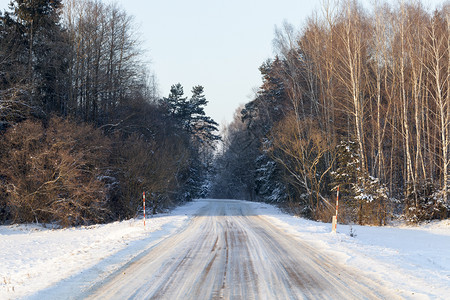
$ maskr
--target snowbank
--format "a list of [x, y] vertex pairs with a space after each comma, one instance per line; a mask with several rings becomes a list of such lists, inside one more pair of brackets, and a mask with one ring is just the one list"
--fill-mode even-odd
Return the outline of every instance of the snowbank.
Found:
[[415, 227], [410, 226], [390, 227], [353, 226], [337, 224], [337, 233], [331, 233], [331, 224], [311, 221], [287, 215], [270, 205], [254, 203], [254, 206], [258, 213], [267, 217], [277, 226], [318, 248], [345, 264], [364, 271], [373, 278], [387, 282], [390, 288], [397, 291], [399, 296], [410, 299], [450, 299], [450, 220], [438, 221]]
[[[64, 279], [73, 281], [72, 288], [77, 289], [83, 286], [92, 284], [106, 276], [140, 253], [154, 245], [160, 240], [186, 225], [195, 212], [207, 203], [198, 201], [177, 208], [169, 214], [158, 215], [152, 218], [147, 218], [145, 230], [143, 224], [143, 219], [135, 219], [103, 225], [54, 230], [35, 225], [0, 226], [0, 299], [15, 299], [29, 296], [38, 291], [48, 288]], [[61, 289], [53, 288], [40, 294], [35, 298], [48, 299], [54, 297], [41, 297], [55, 293], [61, 298]], [[76, 282], [77, 275], [83, 271], [82, 282]], [[70, 291], [64, 291], [64, 294], [70, 295]]]

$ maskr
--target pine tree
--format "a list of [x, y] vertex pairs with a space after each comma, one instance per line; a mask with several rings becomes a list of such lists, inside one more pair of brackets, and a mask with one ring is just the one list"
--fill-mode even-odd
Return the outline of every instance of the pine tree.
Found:
[[201, 86], [195, 86], [192, 90], [192, 94], [191, 98], [185, 97], [182, 85], [179, 83], [172, 86], [169, 96], [161, 100], [162, 105], [166, 110], [166, 116], [174, 122], [177, 129], [182, 136], [186, 137], [186, 142], [188, 157], [188, 167], [177, 174], [177, 180], [180, 184], [180, 189], [178, 195], [179, 200], [188, 200], [206, 195], [202, 189], [202, 187], [207, 180], [208, 165], [202, 157], [206, 149], [214, 146], [214, 142], [220, 139], [220, 136], [214, 133], [217, 129], [218, 124], [205, 114], [204, 108], [208, 102], [204, 94], [204, 88]]
[[162, 99], [162, 103], [166, 108], [170, 117], [174, 118], [179, 127], [188, 133], [200, 143], [212, 144], [216, 141], [220, 139], [220, 135], [213, 133], [218, 130], [218, 124], [210, 117], [206, 115], [204, 109], [208, 102], [204, 94], [204, 88], [201, 86], [195, 86], [192, 90], [192, 96], [189, 100], [184, 94], [182, 85], [179, 83], [172, 86], [168, 97]]
[[350, 140], [343, 140], [337, 147], [337, 160], [336, 164], [337, 166], [336, 171], [331, 172], [332, 180], [331, 186], [333, 191], [336, 191], [339, 185], [340, 212], [340, 213], [345, 221], [350, 222], [356, 222], [361, 208], [357, 205], [361, 202], [357, 200], [357, 196], [361, 194], [363, 180], [361, 180], [360, 158], [357, 143]]
[[338, 186], [339, 186], [341, 205], [347, 216], [349, 215], [353, 215], [352, 211], [353, 211], [355, 207], [354, 200], [356, 195], [353, 187], [357, 183], [359, 170], [359, 157], [356, 143], [348, 140], [349, 141], [341, 141], [339, 145], [336, 147], [337, 151], [337, 161], [336, 163], [337, 167], [335, 171], [331, 172], [332, 180], [331, 186], [333, 191], [336, 191]]
[[369, 175], [367, 171], [360, 168], [360, 159], [357, 142], [349, 141], [342, 141], [337, 147], [337, 167], [336, 171], [332, 172], [332, 190], [336, 190], [339, 185], [341, 207], [345, 217], [347, 217], [348, 221], [357, 222], [360, 224], [372, 224], [385, 225], [387, 217], [387, 206], [388, 202], [387, 189], [384, 185], [380, 183], [379, 179]]
[[187, 97], [183, 97], [184, 93], [182, 85], [179, 83], [171, 86], [170, 93], [168, 97], [162, 99], [162, 103], [166, 108], [169, 116], [177, 120], [184, 119], [186, 114], [185, 110], [188, 103]]
[[[9, 80], [10, 87], [20, 85], [28, 86], [31, 91], [32, 101], [31, 105], [39, 105], [44, 112], [58, 111], [63, 112], [65, 107], [64, 98], [67, 82], [66, 76], [67, 70], [67, 57], [69, 47], [64, 36], [64, 32], [59, 23], [62, 0], [15, 0], [10, 3], [10, 12], [6, 12], [2, 18], [2, 32], [6, 32], [8, 36], [1, 39], [12, 42], [9, 54], [12, 59], [12, 63], [9, 67], [9, 73], [14, 75]], [[21, 73], [14, 72], [11, 68], [12, 65], [20, 67]]]
[[204, 109], [208, 102], [204, 94], [204, 88], [201, 86], [195, 86], [192, 90], [192, 96], [189, 101], [189, 107], [188, 111], [190, 115], [189, 116], [188, 126], [187, 130], [195, 136], [202, 143], [211, 144], [220, 139], [220, 135], [213, 133], [218, 131], [218, 124], [210, 117], [206, 115]]
[[285, 184], [281, 181], [283, 177], [280, 169], [276, 162], [272, 159], [265, 153], [256, 158], [256, 164], [257, 168], [256, 171], [256, 191], [257, 195], [261, 197], [265, 201], [271, 203], [284, 203], [287, 201], [288, 197]]

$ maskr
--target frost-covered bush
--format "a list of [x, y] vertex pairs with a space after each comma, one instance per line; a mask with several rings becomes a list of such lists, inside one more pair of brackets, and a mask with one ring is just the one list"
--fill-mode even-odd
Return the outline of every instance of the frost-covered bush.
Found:
[[385, 225], [387, 220], [389, 199], [388, 196], [387, 189], [379, 180], [379, 179], [369, 175], [358, 179], [359, 184], [354, 184], [353, 189], [355, 197], [354, 198], [358, 206], [357, 221], [360, 224], [368, 224]]
[[448, 217], [450, 208], [445, 202], [443, 196], [443, 191], [438, 189], [438, 186], [430, 181], [428, 181], [422, 184], [416, 184], [415, 190], [413, 185], [408, 185], [408, 196], [405, 208], [404, 214], [407, 221], [414, 223], [436, 219], [443, 219]]
[[335, 171], [331, 173], [333, 179], [332, 186], [332, 190], [337, 190], [338, 185], [340, 189], [340, 207], [341, 221], [348, 222], [356, 222], [360, 224], [369, 224], [384, 225], [387, 220], [389, 208], [389, 201], [387, 189], [378, 179], [368, 174], [367, 170], [361, 170], [360, 156], [358, 152], [358, 145], [352, 141], [341, 141], [337, 148], [337, 167]]
[[258, 167], [256, 170], [256, 188], [258, 196], [264, 201], [270, 203], [285, 203], [288, 197], [285, 185], [281, 180], [282, 178], [280, 169], [277, 165], [275, 161], [265, 154], [259, 156], [256, 160], [256, 164]]

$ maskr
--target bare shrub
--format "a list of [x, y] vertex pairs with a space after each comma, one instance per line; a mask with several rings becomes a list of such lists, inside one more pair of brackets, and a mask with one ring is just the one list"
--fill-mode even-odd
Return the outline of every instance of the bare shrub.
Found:
[[98, 179], [105, 162], [109, 155], [110, 141], [102, 135], [100, 131], [87, 124], [77, 124], [73, 121], [52, 117], [46, 128], [38, 121], [26, 121], [9, 129], [0, 139], [0, 175], [3, 180], [0, 184], [6, 195], [6, 204], [8, 217], [14, 222], [55, 222], [63, 226], [86, 224], [104, 221], [108, 211], [105, 206], [106, 196], [104, 184]]
[[111, 205], [113, 210], [118, 218], [130, 217], [135, 215], [142, 205], [142, 192], [147, 191], [148, 207], [151, 208], [155, 214], [159, 208], [170, 206], [174, 195], [171, 194], [179, 188], [178, 177], [187, 169], [190, 157], [189, 153], [182, 143], [182, 142], [173, 137], [157, 141], [146, 141], [137, 135], [133, 135], [119, 142], [118, 137], [114, 154], [115, 160], [114, 164], [117, 171], [120, 187], [115, 192]]

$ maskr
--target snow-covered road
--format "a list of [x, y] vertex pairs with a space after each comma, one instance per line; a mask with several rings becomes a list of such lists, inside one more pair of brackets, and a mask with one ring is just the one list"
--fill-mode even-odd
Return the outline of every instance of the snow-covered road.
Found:
[[379, 227], [338, 224], [338, 233], [331, 233], [331, 224], [312, 221], [290, 215], [269, 204], [242, 201], [196, 200], [177, 207], [169, 213], [159, 214], [147, 220], [145, 229], [141, 218], [106, 224], [63, 229], [56, 229], [40, 224], [29, 224], [0, 226], [0, 299], [81, 299], [89, 297], [108, 298], [144, 298], [152, 295], [167, 299], [206, 298], [267, 299], [292, 298], [323, 298], [340, 299], [377, 297], [381, 299], [450, 299], [450, 220], [436, 221], [418, 226], [403, 225]]
[[356, 270], [343, 265], [319, 250], [276, 227], [266, 218], [255, 213], [251, 204], [240, 201], [209, 200], [207, 205], [202, 207], [184, 230], [166, 239], [151, 249], [144, 255], [122, 268], [83, 294], [81, 298], [106, 299], [150, 299], [291, 299], [313, 298], [327, 299], [396, 299], [396, 292], [387, 290], [382, 283], [366, 277]]

